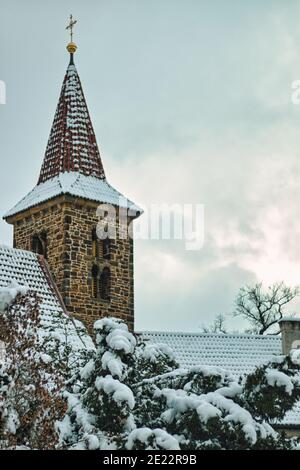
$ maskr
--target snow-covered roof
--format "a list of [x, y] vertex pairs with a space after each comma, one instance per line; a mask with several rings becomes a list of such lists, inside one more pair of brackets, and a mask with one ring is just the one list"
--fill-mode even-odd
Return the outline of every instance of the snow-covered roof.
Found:
[[116, 190], [107, 182], [105, 175], [101, 158], [91, 120], [78, 73], [73, 62], [68, 66], [63, 83], [42, 166], [37, 186], [16, 205], [4, 215], [4, 219], [58, 196], [65, 194], [79, 197], [96, 202], [113, 204], [122, 207], [128, 207], [141, 214], [142, 210]]
[[[198, 365], [219, 367], [231, 373], [233, 377], [237, 379], [241, 376], [252, 372], [257, 366], [265, 364], [282, 354], [281, 343], [281, 338], [276, 336], [268, 336], [245, 334], [223, 334], [203, 333], [161, 332], [142, 332], [143, 337], [152, 341], [158, 344], [164, 344], [170, 347], [174, 351], [176, 359], [182, 367], [187, 368]], [[285, 426], [295, 426], [300, 427], [300, 401], [291, 412], [287, 413], [284, 420], [281, 424]]]
[[41, 316], [41, 327], [46, 331], [54, 330], [57, 337], [60, 333], [64, 339], [68, 335], [68, 340], [72, 345], [74, 349], [93, 349], [94, 347], [90, 337], [85, 333], [85, 329], [79, 321], [71, 319], [65, 312], [64, 307], [48, 270], [47, 265], [39, 255], [27, 251], [6, 247], [0, 244], [0, 288], [9, 286], [13, 281], [21, 286], [26, 286], [32, 291], [38, 294], [41, 300], [40, 308]]
[[281, 339], [276, 336], [268, 336], [240, 334], [226, 334], [192, 333], [146, 332], [142, 335], [158, 343], [167, 344], [173, 350], [180, 365], [187, 368], [198, 365], [216, 366], [220, 366], [230, 372], [234, 377], [238, 378], [241, 374], [251, 372], [257, 365], [262, 364], [281, 354]]
[[109, 184], [105, 179], [101, 179], [91, 176], [86, 176], [80, 173], [74, 172], [65, 172], [38, 185], [29, 193], [16, 205], [3, 216], [6, 218], [12, 216], [61, 195], [69, 195], [101, 203], [113, 204], [122, 207], [127, 207], [132, 210], [141, 213], [142, 209], [135, 205], [133, 202], [126, 198]]
[[20, 285], [28, 286], [33, 291], [37, 293], [42, 299], [42, 309], [44, 314], [48, 317], [52, 311], [63, 311], [62, 306], [59, 300], [56, 296], [46, 277], [39, 259], [38, 255], [31, 252], [10, 248], [0, 245], [0, 287], [5, 287], [15, 280]]
[[77, 171], [88, 176], [92, 175], [101, 179], [105, 177], [104, 171], [91, 120], [78, 73], [74, 64], [69, 64], [64, 79], [46, 150], [45, 156], [39, 179], [39, 183], [44, 182], [64, 172]]

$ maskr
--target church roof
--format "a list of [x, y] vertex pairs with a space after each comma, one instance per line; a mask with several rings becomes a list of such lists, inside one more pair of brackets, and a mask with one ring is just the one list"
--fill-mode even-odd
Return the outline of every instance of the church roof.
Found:
[[198, 365], [217, 366], [224, 368], [236, 378], [243, 374], [251, 372], [257, 366], [264, 363], [281, 354], [281, 338], [277, 336], [269, 336], [246, 334], [224, 334], [202, 333], [196, 333], [144, 332], [143, 336], [156, 342], [167, 344], [175, 353], [177, 359], [181, 366], [188, 368]]
[[69, 64], [63, 83], [45, 155], [39, 178], [38, 185], [62, 173], [67, 172], [75, 171], [87, 176], [93, 176], [101, 179], [105, 178], [104, 171], [91, 120], [78, 73], [74, 64]]
[[88, 109], [77, 70], [73, 62], [73, 54], [71, 54], [71, 60], [64, 79], [47, 147], [38, 182], [34, 189], [9, 211], [5, 214], [4, 218], [10, 217], [58, 196], [66, 194], [102, 203], [107, 203], [130, 208], [141, 214], [142, 210], [116, 190], [107, 182]]
[[8, 218], [56, 197], [62, 195], [69, 195], [97, 202], [115, 205], [131, 209], [137, 213], [141, 213], [143, 211], [131, 201], [126, 198], [109, 184], [106, 179], [100, 179], [93, 176], [86, 176], [79, 173], [72, 172], [70, 173], [63, 173], [38, 185], [21, 200], [21, 201], [5, 214], [4, 218]]
[[[199, 365], [212, 366], [219, 367], [229, 372], [236, 379], [255, 370], [257, 366], [265, 364], [282, 354], [281, 343], [281, 338], [276, 336], [267, 336], [247, 334], [224, 334], [202, 333], [160, 332], [142, 332], [143, 337], [157, 343], [165, 344], [172, 349], [178, 362], [182, 367], [187, 368]], [[300, 402], [298, 402], [293, 410], [289, 411], [280, 425], [289, 427], [292, 426], [300, 427]]]
[[29, 287], [29, 290], [35, 292], [41, 300], [40, 306], [41, 320], [41, 327], [44, 334], [55, 335], [56, 338], [61, 337], [62, 341], [66, 341], [72, 345], [72, 349], [79, 352], [95, 348], [84, 327], [80, 321], [72, 319], [66, 312], [64, 305], [60, 297], [55, 284], [53, 281], [46, 262], [42, 257], [31, 252], [7, 247], [0, 245], [0, 287], [8, 287], [13, 281], [19, 285]]

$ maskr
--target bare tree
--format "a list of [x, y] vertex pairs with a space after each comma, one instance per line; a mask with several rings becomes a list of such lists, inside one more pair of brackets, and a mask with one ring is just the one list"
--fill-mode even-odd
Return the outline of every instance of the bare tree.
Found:
[[205, 326], [202, 327], [202, 332], [205, 333], [221, 333], [226, 334], [227, 332], [226, 325], [225, 327], [226, 320], [225, 316], [222, 314], [217, 314], [211, 325]]
[[[263, 335], [284, 316], [285, 306], [299, 295], [300, 291], [298, 286], [294, 288], [287, 287], [283, 282], [276, 283], [264, 290], [261, 282], [251, 287], [252, 286], [248, 286], [241, 288], [236, 299], [234, 316], [240, 316], [249, 321], [252, 327], [251, 332]], [[272, 334], [279, 334], [279, 329], [277, 332]]]

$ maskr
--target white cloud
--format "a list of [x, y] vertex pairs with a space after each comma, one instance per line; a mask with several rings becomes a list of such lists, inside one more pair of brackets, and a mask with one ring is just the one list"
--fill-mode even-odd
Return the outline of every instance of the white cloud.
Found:
[[[233, 301], [238, 288], [248, 281], [261, 280], [268, 283], [283, 280], [289, 284], [299, 283], [300, 261], [298, 245], [291, 233], [296, 237], [300, 232], [300, 220], [297, 216], [300, 193], [298, 178], [300, 171], [300, 160], [298, 156], [298, 128], [293, 124], [283, 126], [276, 124], [257, 133], [253, 139], [245, 136], [232, 137], [231, 133], [220, 136], [215, 143], [209, 135], [189, 148], [172, 155], [167, 153], [143, 155], [138, 161], [120, 163], [108, 157], [110, 164], [108, 169], [116, 186], [120, 187], [138, 203], [146, 204], [167, 202], [196, 203], [206, 203], [205, 240], [204, 250], [190, 254], [185, 251], [183, 243], [167, 243], [163, 241], [144, 241], [138, 244], [136, 280], [139, 309], [137, 313], [139, 325], [148, 325], [147, 316], [152, 307], [154, 313], [158, 308], [161, 324], [168, 325], [168, 319], [172, 316], [172, 328], [182, 325], [182, 319], [178, 316], [173, 317], [178, 305], [185, 305], [185, 326], [192, 328], [196, 307], [198, 320], [209, 321], [214, 313], [207, 301], [211, 301], [210, 290], [214, 289], [217, 296], [223, 300], [224, 310], [229, 308], [228, 297]], [[234, 265], [240, 274], [229, 283], [230, 292], [223, 290]], [[207, 285], [208, 293], [203, 292], [203, 285]], [[143, 302], [149, 302], [151, 306], [143, 307]]]

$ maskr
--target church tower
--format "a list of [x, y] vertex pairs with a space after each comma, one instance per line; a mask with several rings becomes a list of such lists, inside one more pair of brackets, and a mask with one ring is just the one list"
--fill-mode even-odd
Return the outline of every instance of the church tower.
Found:
[[[71, 34], [71, 41], [67, 47], [70, 56], [70, 60], [63, 83], [38, 182], [34, 189], [3, 217], [14, 229], [14, 247], [39, 253], [45, 257], [55, 282], [68, 311], [91, 328], [95, 320], [104, 316], [116, 316], [126, 321], [131, 329], [134, 324], [134, 286], [133, 239], [128, 234], [128, 227], [132, 225], [132, 221], [140, 215], [141, 211], [135, 204], [124, 197], [109, 184], [106, 178], [95, 135], [80, 80], [74, 62], [74, 57], [77, 47], [73, 42]], [[102, 230], [107, 233], [99, 238], [99, 216]], [[108, 204], [107, 209], [99, 211], [99, 204]], [[71, 17], [70, 25], [71, 31], [75, 23]], [[116, 210], [114, 218], [109, 206]], [[129, 216], [124, 218], [128, 208]]]

